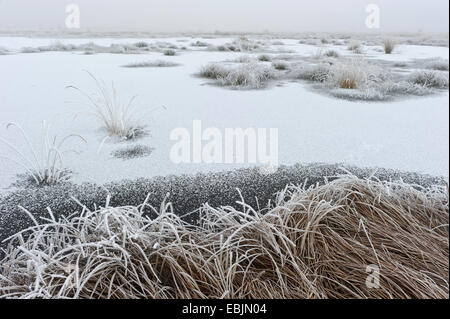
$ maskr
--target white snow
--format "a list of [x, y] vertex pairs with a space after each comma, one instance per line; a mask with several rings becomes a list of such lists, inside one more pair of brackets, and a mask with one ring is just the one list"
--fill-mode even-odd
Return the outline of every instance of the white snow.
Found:
[[[37, 146], [42, 119], [52, 123], [52, 131], [61, 136], [76, 132], [88, 140], [87, 146], [76, 142], [66, 147], [80, 150], [81, 154], [67, 153], [64, 165], [75, 173], [74, 180], [102, 183], [125, 178], [147, 177], [161, 175], [226, 170], [244, 166], [240, 164], [173, 164], [168, 155], [174, 142], [169, 139], [170, 131], [178, 127], [192, 128], [192, 120], [201, 120], [203, 127], [232, 128], [278, 128], [280, 164], [320, 162], [331, 163], [339, 162], [361, 166], [392, 168], [444, 176], [449, 175], [449, 91], [426, 97], [410, 97], [390, 102], [357, 102], [338, 99], [317, 93], [304, 83], [288, 83], [262, 90], [233, 90], [205, 84], [206, 80], [193, 76], [207, 62], [231, 60], [243, 54], [230, 52], [209, 52], [194, 47], [191, 51], [181, 51], [178, 56], [167, 57], [155, 52], [144, 54], [105, 54], [85, 55], [80, 52], [55, 52], [0, 55], [0, 136], [26, 151], [25, 144], [19, 133], [6, 127], [7, 122], [16, 122], [23, 126]], [[91, 109], [77, 92], [64, 88], [69, 85], [75, 85], [87, 92], [95, 92], [94, 84], [83, 69], [108, 82], [114, 81], [119, 97], [124, 103], [137, 94], [136, 108], [139, 119], [150, 130], [150, 135], [131, 143], [147, 145], [155, 149], [150, 156], [131, 160], [114, 159], [110, 153], [130, 143], [107, 141], [99, 151], [99, 146], [105, 135], [97, 119], [87, 114]], [[369, 57], [397, 61], [439, 57], [448, 59], [449, 48], [400, 45], [391, 56], [377, 51], [374, 46], [365, 48]], [[78, 44], [92, 42], [103, 45], [114, 43], [134, 43], [140, 40], [169, 42], [182, 46], [199, 40], [213, 44], [228, 43], [231, 39], [204, 39], [186, 38], [187, 42], [178, 42], [179, 38], [166, 39], [57, 39], [62, 43]], [[29, 46], [50, 45], [55, 39], [0, 37], [0, 46], [14, 51]], [[23, 169], [11, 162], [0, 157], [0, 188], [4, 190]], [[298, 40], [282, 39], [284, 46], [277, 45], [270, 48], [293, 50], [302, 55], [314, 54], [318, 48], [310, 45], [298, 44]], [[178, 67], [162, 68], [123, 68], [122, 65], [151, 60], [167, 60], [182, 64]], [[17, 159], [12, 150], [0, 142], [0, 155]], [[342, 54], [350, 54], [346, 47], [329, 45], [322, 49], [336, 49]]]

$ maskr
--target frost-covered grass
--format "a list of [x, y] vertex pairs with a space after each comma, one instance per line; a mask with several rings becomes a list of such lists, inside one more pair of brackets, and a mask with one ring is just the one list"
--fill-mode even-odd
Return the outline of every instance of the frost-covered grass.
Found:
[[254, 89], [258, 89], [266, 86], [268, 81], [275, 78], [275, 76], [271, 68], [265, 66], [261, 66], [255, 63], [251, 63], [235, 68], [231, 69], [226, 76], [218, 78], [221, 85], [234, 87], [239, 88]]
[[50, 135], [50, 125], [44, 121], [42, 125], [41, 139], [39, 149], [35, 148], [26, 132], [19, 124], [13, 123], [7, 124], [7, 128], [14, 128], [18, 130], [19, 134], [23, 137], [27, 150], [26, 152], [22, 151], [19, 145], [15, 145], [0, 137], [0, 141], [12, 149], [17, 156], [15, 159], [3, 156], [0, 157], [12, 161], [26, 170], [24, 175], [27, 180], [37, 186], [52, 185], [60, 183], [68, 180], [70, 176], [70, 171], [64, 167], [64, 154], [68, 152], [76, 152], [73, 150], [63, 150], [65, 143], [72, 138], [77, 138], [86, 144], [86, 140], [81, 136], [77, 134], [71, 134], [58, 139], [57, 135]]
[[256, 41], [248, 39], [247, 37], [241, 37], [236, 39], [231, 42], [216, 46], [211, 46], [210, 45], [209, 50], [220, 51], [242, 52], [249, 52], [254, 51], [261, 48], [261, 44], [256, 42]]
[[391, 65], [394, 67], [399, 68], [403, 68], [408, 66], [408, 63], [406, 62], [396, 62]]
[[[434, 93], [433, 88], [448, 88], [448, 74], [426, 72], [420, 76], [408, 76], [404, 73], [399, 75], [394, 68], [390, 69], [385, 62], [357, 57], [340, 56], [338, 52], [332, 49], [325, 51], [318, 49], [315, 53], [308, 57], [289, 55], [282, 56], [262, 54], [256, 56], [256, 61], [265, 62], [272, 61], [272, 69], [280, 71], [288, 70], [290, 72], [279, 72], [275, 75], [268, 72], [259, 72], [258, 67], [255, 72], [249, 66], [239, 69], [217, 63], [209, 64], [201, 69], [200, 74], [203, 77], [217, 80], [221, 84], [225, 86], [260, 88], [259, 82], [265, 83], [269, 79], [295, 79], [311, 81], [322, 84], [316, 87], [336, 97], [354, 100], [378, 101], [387, 100], [403, 95], [413, 95], [420, 96]], [[443, 60], [430, 59], [412, 63], [400, 62], [390, 64], [395, 67], [406, 67], [410, 65], [416, 68], [429, 68], [446, 69], [448, 61]], [[237, 62], [247, 64], [258, 65], [253, 57], [242, 56], [234, 60], [228, 60], [228, 62]], [[279, 59], [292, 60], [289, 64]], [[249, 78], [263, 79], [253, 81]], [[256, 83], [248, 85], [241, 83]], [[361, 47], [355, 45], [356, 50]]]
[[199, 76], [210, 79], [218, 79], [225, 76], [229, 73], [229, 68], [227, 68], [223, 66], [218, 63], [210, 63], [205, 66], [201, 67], [199, 74]]
[[94, 94], [90, 95], [75, 86], [68, 86], [68, 87], [76, 90], [82, 94], [89, 102], [89, 104], [93, 109], [92, 115], [96, 116], [104, 125], [109, 136], [117, 136], [123, 139], [132, 139], [143, 133], [142, 126], [138, 124], [137, 117], [132, 106], [135, 97], [132, 98], [126, 103], [119, 102], [113, 81], [110, 88], [102, 81], [98, 80], [95, 76], [88, 72], [89, 76], [94, 80], [98, 91]]
[[274, 69], [283, 71], [284, 70], [288, 70], [289, 68], [289, 64], [287, 62], [283, 61], [273, 61], [272, 64], [272, 66]]
[[320, 44], [320, 40], [316, 39], [303, 39], [299, 41], [299, 44], [310, 45], [311, 45], [315, 46]]
[[333, 87], [345, 89], [358, 89], [384, 82], [388, 79], [388, 74], [379, 67], [369, 63], [362, 59], [351, 59], [330, 65], [330, 74], [326, 81]]
[[272, 68], [255, 63], [248, 63], [241, 65], [238, 67], [225, 67], [215, 63], [213, 63], [201, 68], [199, 75], [206, 78], [217, 80], [220, 85], [234, 88], [255, 89], [259, 89], [265, 87], [268, 81], [276, 77]]
[[137, 42], [133, 45], [136, 47], [140, 48], [144, 48], [149, 47], [149, 44], [148, 43], [143, 41], [138, 41], [140, 42]]
[[433, 93], [433, 90], [430, 88], [421, 84], [411, 83], [405, 80], [402, 80], [397, 82], [393, 81], [389, 81], [384, 83], [380, 86], [380, 90], [384, 92], [385, 96], [390, 95], [412, 95], [421, 96], [431, 94]]
[[266, 54], [261, 54], [263, 55], [259, 55], [257, 59], [262, 62], [268, 62], [272, 61], [272, 57], [271, 56]]
[[398, 78], [394, 78], [390, 71], [372, 62], [369, 62], [361, 58], [342, 58], [324, 63], [324, 62], [313, 64], [294, 66], [288, 76], [294, 79], [306, 80], [319, 83], [321, 89], [336, 97], [352, 100], [380, 101], [390, 99], [396, 96], [407, 95], [414, 95], [419, 96], [433, 94], [433, 88], [448, 88], [448, 72], [426, 70], [418, 71], [410, 75]]
[[157, 60], [155, 61], [149, 61], [137, 62], [124, 65], [122, 66], [125, 67], [129, 68], [156, 67], [173, 67], [181, 65], [179, 64], [171, 61]]
[[441, 89], [449, 88], [449, 76], [448, 72], [431, 70], [421, 70], [413, 72], [408, 78], [408, 82], [415, 84], [421, 85], [425, 87], [429, 87]]
[[326, 82], [330, 75], [330, 65], [326, 63], [318, 63], [320, 64], [308, 65], [301, 65], [292, 70], [290, 74], [291, 78], [311, 81], [316, 82]]
[[433, 70], [442, 71], [449, 71], [449, 61], [445, 59], [433, 59], [425, 64], [425, 68]]
[[166, 49], [168, 50], [164, 50], [163, 53], [166, 56], [174, 56], [176, 55], [176, 51], [172, 49]]
[[243, 55], [241, 56], [240, 56], [232, 60], [231, 61], [231, 62], [238, 63], [249, 63], [254, 61], [256, 60], [252, 57], [247, 55]]
[[191, 46], [196, 47], [207, 47], [210, 45], [206, 42], [205, 42], [197, 40], [196, 42], [191, 43]]
[[93, 42], [81, 44], [65, 44], [58, 42], [49, 45], [34, 47], [25, 47], [21, 49], [22, 53], [57, 52], [68, 52], [77, 51], [82, 52], [101, 53], [124, 54], [134, 54], [145, 53], [150, 51], [155, 52], [161, 52], [161, 50], [174, 50], [178, 47], [168, 42], [157, 42], [152, 44], [142, 41], [130, 44], [120, 43], [122, 44], [114, 43], [108, 46], [104, 46], [93, 43]]
[[[172, 205], [165, 200], [158, 208], [148, 205], [150, 193], [139, 206], [113, 206], [109, 195], [104, 205], [92, 210], [83, 205], [76, 211], [69, 211], [57, 218], [50, 208], [46, 217], [39, 221], [24, 207], [22, 211], [34, 225], [10, 237], [5, 257], [0, 264], [0, 298], [169, 298], [231, 298], [235, 299], [296, 298], [406, 298], [449, 298], [448, 219], [448, 189], [444, 186], [426, 189], [401, 182], [386, 182], [359, 179], [353, 176], [341, 176], [336, 180], [311, 187], [290, 186], [279, 192], [273, 205], [260, 208], [250, 206], [241, 194], [238, 208], [228, 206], [215, 208], [206, 203], [198, 209], [200, 219], [197, 225], [185, 223], [175, 212]], [[367, 284], [367, 268], [370, 264], [382, 272], [379, 288], [375, 289]], [[150, 210], [155, 217], [145, 216], [145, 210]]]
[[380, 84], [376, 86], [369, 86], [359, 89], [329, 88], [329, 92], [332, 96], [343, 99], [365, 101], [382, 101], [391, 99], [396, 96], [411, 95], [422, 96], [434, 93], [430, 89], [421, 85], [414, 84], [403, 81], [398, 82], [388, 81], [388, 82]]
[[340, 57], [340, 54], [335, 50], [330, 49], [330, 50], [325, 51], [324, 56], [337, 58]]
[[351, 40], [353, 41], [350, 41], [347, 48], [349, 49], [347, 50], [354, 51], [359, 50], [361, 49], [361, 45], [359, 41]]
[[255, 41], [251, 40], [246, 37], [241, 37], [233, 41], [233, 45], [235, 45], [238, 50], [239, 51], [243, 52], [252, 51], [260, 48], [260, 44], [256, 43]]

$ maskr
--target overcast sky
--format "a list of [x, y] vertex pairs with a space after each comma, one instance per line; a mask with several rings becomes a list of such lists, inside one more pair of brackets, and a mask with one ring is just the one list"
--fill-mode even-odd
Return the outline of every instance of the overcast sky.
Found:
[[429, 32], [449, 32], [449, 0], [309, 0], [305, 1], [293, 0], [71, 0], [0, 0], [0, 30], [13, 29], [35, 29], [64, 28], [66, 16], [66, 5], [72, 3], [78, 4], [80, 8], [80, 21], [82, 29], [95, 29], [134, 30], [160, 32], [198, 31], [209, 32], [218, 30], [225, 31], [246, 31], [250, 32], [269, 31], [277, 32], [330, 31], [352, 31], [361, 32], [368, 31], [365, 25], [365, 20], [368, 15], [365, 11], [366, 5], [373, 3], [380, 7], [380, 31], [389, 32], [401, 31], [412, 32], [422, 31]]

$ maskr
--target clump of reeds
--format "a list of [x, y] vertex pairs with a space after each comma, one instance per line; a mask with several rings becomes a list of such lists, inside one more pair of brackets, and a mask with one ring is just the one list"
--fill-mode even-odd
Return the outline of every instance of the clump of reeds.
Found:
[[119, 101], [117, 97], [117, 93], [113, 82], [110, 89], [103, 81], [98, 80], [95, 76], [88, 72], [87, 72], [94, 81], [96, 85], [98, 92], [92, 95], [87, 94], [82, 90], [75, 86], [68, 86], [68, 87], [76, 90], [82, 94], [88, 100], [90, 105], [94, 111], [90, 113], [99, 119], [104, 125], [109, 136], [117, 136], [123, 139], [132, 139], [143, 134], [143, 128], [138, 123], [134, 108], [132, 108], [135, 97], [133, 97], [125, 104]]
[[395, 42], [391, 39], [385, 39], [382, 41], [384, 52], [387, 54], [391, 54], [393, 51], [395, 47]]

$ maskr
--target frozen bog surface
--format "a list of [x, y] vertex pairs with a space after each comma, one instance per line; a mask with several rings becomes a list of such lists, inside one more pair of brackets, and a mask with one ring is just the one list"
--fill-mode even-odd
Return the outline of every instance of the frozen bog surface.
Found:
[[[206, 39], [185, 38], [141, 39], [58, 39], [60, 43], [77, 44], [92, 42], [105, 46], [114, 43], [135, 43], [141, 40], [149, 42], [169, 42], [180, 47], [186, 45], [189, 50], [177, 50], [176, 56], [164, 56], [162, 52], [151, 51], [138, 54], [114, 54], [108, 53], [86, 54], [81, 51], [28, 53], [20, 53], [21, 48], [52, 44], [56, 40], [40, 38], [0, 37], [0, 47], [10, 50], [10, 54], [0, 55], [0, 136], [26, 153], [26, 144], [18, 131], [5, 126], [11, 121], [20, 124], [30, 137], [31, 143], [38, 147], [42, 120], [51, 123], [51, 131], [61, 137], [74, 133], [81, 134], [89, 143], [81, 143], [75, 139], [67, 141], [65, 148], [80, 151], [64, 154], [64, 166], [73, 171], [73, 181], [102, 183], [141, 177], [227, 170], [253, 165], [241, 164], [173, 163], [170, 159], [170, 150], [175, 142], [169, 138], [172, 130], [181, 127], [192, 132], [193, 120], [200, 120], [203, 129], [213, 127], [223, 130], [227, 128], [278, 128], [279, 142], [279, 163], [289, 165], [297, 163], [344, 163], [349, 165], [390, 168], [449, 177], [449, 94], [447, 89], [425, 97], [405, 97], [391, 101], [369, 102], [340, 99], [318, 92], [309, 84], [284, 80], [259, 90], [230, 89], [210, 84], [208, 80], [196, 76], [202, 66], [210, 62], [230, 61], [242, 55], [257, 57], [261, 52], [224, 52], [189, 46], [198, 40], [217, 45], [234, 40], [228, 38]], [[103, 140], [106, 135], [99, 120], [90, 113], [92, 109], [80, 93], [65, 87], [73, 85], [88, 93], [96, 92], [95, 82], [87, 75], [86, 70], [107, 83], [114, 82], [118, 99], [126, 103], [136, 94], [133, 113], [149, 133], [133, 141]], [[434, 58], [448, 59], [449, 49], [445, 47], [399, 45], [393, 55], [386, 55], [374, 46], [365, 47], [366, 58], [399, 62], [410, 62], [417, 59]], [[313, 54], [319, 49], [312, 45], [299, 44], [298, 40], [282, 39], [284, 45], [269, 46], [269, 55], [276, 55], [280, 47], [290, 51], [281, 54], [307, 56]], [[25, 172], [23, 168], [2, 157], [0, 168], [0, 186], [3, 193], [16, 179], [16, 174]], [[144, 156], [127, 159], [114, 157], [113, 153], [134, 145], [139, 145], [149, 151]], [[171, 67], [125, 68], [122, 65], [156, 60], [170, 61], [180, 65]], [[4, 143], [0, 143], [0, 155], [15, 159], [17, 154]], [[330, 46], [320, 50], [336, 49], [340, 54], [350, 54], [346, 46]]]

